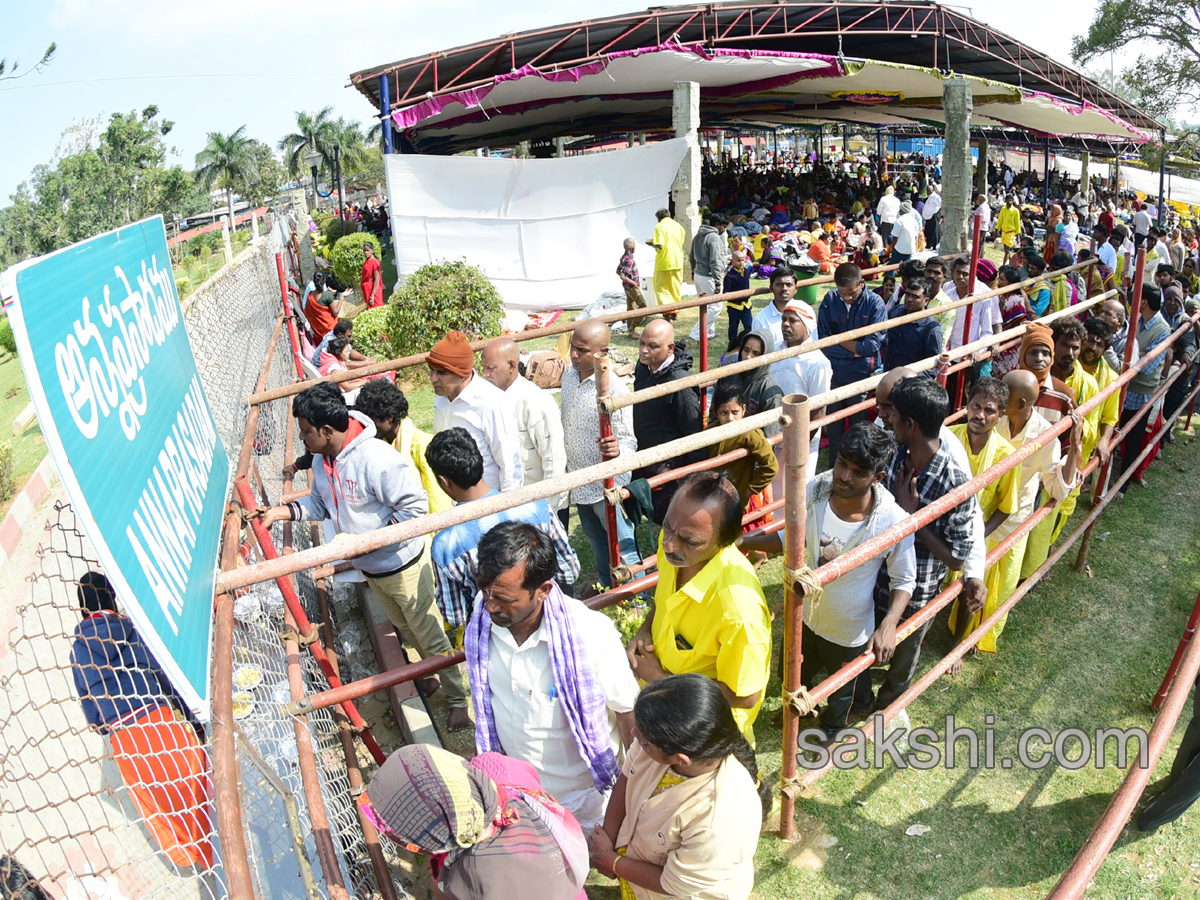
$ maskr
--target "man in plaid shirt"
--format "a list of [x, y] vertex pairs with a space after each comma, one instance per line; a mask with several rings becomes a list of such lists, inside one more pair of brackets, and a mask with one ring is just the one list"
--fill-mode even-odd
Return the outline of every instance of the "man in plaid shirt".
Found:
[[[930, 378], [914, 377], [901, 380], [890, 390], [890, 426], [900, 446], [883, 484], [909, 516], [968, 481], [970, 476], [955, 462], [949, 447], [938, 437], [950, 405], [947, 391]], [[916, 584], [901, 620], [907, 619], [939, 593], [948, 570], [961, 570], [972, 550], [972, 521], [978, 507], [973, 495], [915, 533]], [[920, 655], [921, 644], [932, 622], [932, 618], [896, 646], [877, 698], [872, 696], [869, 670], [856, 681], [853, 715], [867, 715], [875, 709], [885, 709], [910, 686]], [[875, 589], [876, 621], [883, 622], [889, 611], [890, 593], [887, 575], [882, 572]], [[982, 608], [987, 589], [979, 579], [970, 579], [964, 594], [971, 614]], [[894, 629], [889, 639], [895, 641]]]
[[[557, 555], [556, 580], [569, 589], [578, 576], [580, 565], [560, 521], [543, 499], [443, 529], [433, 539], [431, 554], [435, 580], [437, 605], [447, 625], [457, 632], [470, 620], [478, 590], [475, 579], [478, 544], [483, 535], [502, 522], [517, 521], [533, 525], [550, 537]], [[458, 505], [498, 494], [483, 481], [483, 459], [475, 441], [464, 428], [451, 428], [434, 435], [426, 451], [426, 457], [439, 485]]]
[[[638, 268], [633, 253], [636, 248], [636, 241], [632, 238], [626, 238], [623, 245], [624, 252], [620, 259], [616, 272], [622, 283], [627, 299], [627, 310], [631, 311], [639, 308], [646, 308], [647, 304], [641, 290]], [[637, 330], [644, 322], [645, 318], [628, 319], [628, 333], [630, 337], [637, 338]]]

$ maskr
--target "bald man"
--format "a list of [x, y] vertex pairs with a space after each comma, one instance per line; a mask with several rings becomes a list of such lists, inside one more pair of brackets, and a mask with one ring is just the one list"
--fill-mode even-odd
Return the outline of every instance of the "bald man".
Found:
[[[566, 470], [566, 455], [560, 410], [552, 395], [522, 376], [519, 369], [519, 351], [517, 343], [507, 336], [488, 341], [481, 353], [482, 376], [503, 392], [511, 405], [516, 418], [525, 486], [564, 474]], [[555, 511], [563, 509], [569, 502], [566, 492], [546, 500]]]
[[[633, 407], [633, 426], [639, 450], [645, 450], [698, 432], [702, 429], [699, 388], [692, 387], [639, 403]], [[634, 371], [634, 391], [641, 391], [692, 375], [692, 358], [683, 341], [676, 341], [672, 324], [662, 319], [655, 319], [645, 325], [639, 338], [639, 360]], [[638, 469], [633, 474], [635, 478], [646, 478], [674, 468], [707, 458], [707, 452], [702, 449], [652, 466]], [[654, 522], [661, 524], [678, 482], [670, 482], [652, 492]]]
[[[1111, 298], [1102, 305], [1099, 316], [1109, 322], [1113, 329], [1113, 340], [1104, 354], [1104, 359], [1118, 375], [1122, 373], [1124, 368], [1124, 355], [1128, 334], [1128, 315], [1123, 301], [1117, 298]], [[1138, 348], [1135, 341], [1131, 363], [1138, 360]]]
[[[993, 539], [1002, 539], [1013, 533], [1038, 507], [1050, 499], [1058, 502], [1067, 497], [1082, 482], [1079, 473], [1083, 420], [1073, 410], [1071, 416], [1073, 420], [1068, 451], [1064, 457], [1059, 439], [1052, 440], [1022, 464], [1018, 508], [993, 534]], [[1005, 374], [1003, 381], [1009, 389], [1009, 396], [1004, 415], [997, 426], [997, 432], [1019, 450], [1027, 443], [1050, 429], [1052, 425], [1036, 408], [1040, 387], [1038, 376], [1024, 368]], [[1018, 573], [1025, 567], [1025, 559], [1044, 560], [1047, 555], [1050, 535], [1045, 528], [1035, 528], [1033, 532], [1017, 543], [1010, 551]], [[1004, 625], [1003, 619], [990, 633], [991, 650]], [[999, 602], [1005, 601], [1016, 585], [1015, 579]], [[986, 639], [980, 643], [980, 649], [986, 649]]]
[[[563, 373], [561, 396], [561, 421], [565, 438], [567, 472], [600, 464], [601, 460], [638, 451], [638, 446], [633, 430], [632, 412], [628, 406], [611, 413], [612, 436], [603, 440], [600, 436], [595, 379], [595, 355], [608, 349], [611, 335], [607, 324], [593, 320], [585, 320], [576, 327], [571, 335], [569, 355], [570, 367]], [[571, 489], [570, 498], [575, 503], [581, 526], [593, 550], [599, 579], [604, 588], [612, 585], [608, 546], [607, 515], [602, 480]], [[640, 561], [633, 527], [619, 503], [615, 508], [620, 561], [628, 566]], [[630, 393], [621, 379], [611, 379], [610, 395], [618, 396]], [[621, 487], [629, 483], [630, 474], [623, 473], [615, 477], [615, 486]]]

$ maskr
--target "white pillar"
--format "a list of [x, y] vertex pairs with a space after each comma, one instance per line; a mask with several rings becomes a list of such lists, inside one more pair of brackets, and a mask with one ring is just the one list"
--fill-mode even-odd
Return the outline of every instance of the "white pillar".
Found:
[[645, 132], [639, 133], [639, 145], [644, 146], [647, 142], [647, 137]]
[[252, 210], [251, 215], [251, 243], [257, 245], [261, 239], [258, 215], [256, 210]]
[[1089, 170], [1090, 156], [1089, 151], [1085, 150], [1081, 152], [1081, 166], [1080, 189], [1086, 198], [1089, 188]]
[[555, 138], [555, 158], [563, 158], [565, 155], [565, 140], [562, 136]]
[[232, 263], [233, 256], [228, 216], [222, 216], [221, 221], [221, 227], [224, 257], [226, 266]]
[[[686, 140], [687, 148], [676, 177], [672, 191], [674, 202], [674, 217], [685, 229], [685, 246], [690, 248], [693, 237], [699, 229], [700, 221], [698, 202], [701, 182], [701, 156], [698, 139], [700, 122], [700, 85], [695, 82], [675, 82], [673, 96], [673, 128], [675, 136]], [[686, 253], [684, 278], [690, 281], [691, 275]]]
[[943, 108], [945, 115], [945, 146], [943, 156], [943, 234], [940, 246], [943, 255], [960, 253], [966, 250], [970, 230], [968, 220], [971, 211], [972, 165], [970, 150], [970, 119], [973, 106], [971, 83], [963, 78], [948, 78], [943, 83]]

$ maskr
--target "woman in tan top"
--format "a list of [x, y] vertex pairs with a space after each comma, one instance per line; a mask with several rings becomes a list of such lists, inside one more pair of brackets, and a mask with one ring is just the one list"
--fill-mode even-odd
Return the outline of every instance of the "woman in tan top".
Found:
[[754, 753], [737, 728], [728, 702], [714, 681], [696, 673], [671, 676], [644, 687], [634, 708], [634, 742], [612, 793], [603, 827], [597, 826], [589, 839], [592, 862], [598, 872], [621, 880], [622, 900], [746, 900], [755, 881], [753, 861], [769, 792], [756, 790], [757, 770]]

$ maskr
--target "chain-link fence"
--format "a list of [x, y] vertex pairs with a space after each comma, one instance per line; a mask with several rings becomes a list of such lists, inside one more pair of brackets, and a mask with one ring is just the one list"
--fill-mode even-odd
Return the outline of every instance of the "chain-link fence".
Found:
[[[216, 801], [210, 759], [212, 726], [196, 728], [174, 715], [152, 724], [144, 718], [153, 704], [128, 711], [121, 697], [145, 693], [146, 664], [137, 637], [111, 626], [96, 636], [94, 625], [81, 626], [79, 580], [102, 569], [69, 504], [59, 502], [40, 540], [37, 561], [6, 623], [0, 615], [0, 843], [0, 856], [15, 858], [50, 895], [72, 899], [141, 897], [220, 898], [229, 895], [214, 806]], [[381, 897], [358, 818], [338, 721], [331, 709], [308, 715], [306, 731], [279, 710], [290, 698], [289, 665], [306, 692], [326, 690], [329, 684], [309, 654], [286, 655], [283, 597], [275, 585], [260, 585], [234, 599], [233, 684], [213, 684], [213, 691], [231, 694], [237, 752], [238, 784], [249, 864], [256, 893], [265, 898], [336, 897], [329, 885], [343, 882], [352, 897]], [[247, 475], [257, 492], [279, 497], [292, 425], [288, 398], [262, 405], [253, 434], [247, 437], [248, 408], [243, 400], [257, 390], [291, 383], [296, 377], [287, 323], [279, 321], [282, 299], [277, 253], [293, 282], [303, 286], [313, 264], [304, 241], [293, 241], [294, 219], [278, 213], [266, 238], [246, 251], [222, 277], [187, 300], [184, 319], [220, 436], [235, 468], [248, 441]], [[316, 824], [325, 819], [340, 874], [322, 871]], [[320, 622], [315, 583], [303, 576], [295, 584], [312, 622]], [[297, 734], [310, 742], [315, 765], [306, 786]], [[396, 893], [404, 896], [398, 856], [386, 853]], [[85, 678], [80, 647], [106, 658]], [[307, 529], [295, 529], [296, 549], [309, 546]], [[92, 716], [80, 699], [88, 694]], [[249, 561], [249, 544], [238, 557]], [[319, 795], [321, 810], [309, 809]]]

